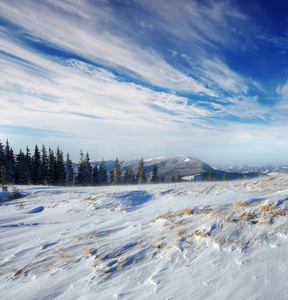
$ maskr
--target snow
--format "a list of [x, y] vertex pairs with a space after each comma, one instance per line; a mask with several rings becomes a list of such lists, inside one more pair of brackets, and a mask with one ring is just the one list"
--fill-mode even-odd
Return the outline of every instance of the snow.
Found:
[[0, 281], [0, 299], [177, 299], [288, 299], [288, 293], [288, 223], [287, 219], [288, 199], [288, 175], [273, 173], [263, 178], [226, 182], [198, 182], [167, 184], [96, 187], [60, 187], [22, 186], [17, 188], [27, 197], [2, 203], [0, 219], [1, 256]]

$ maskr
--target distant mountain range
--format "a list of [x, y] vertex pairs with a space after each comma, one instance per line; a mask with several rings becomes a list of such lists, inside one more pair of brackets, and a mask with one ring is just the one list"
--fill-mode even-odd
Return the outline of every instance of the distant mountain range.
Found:
[[[202, 172], [202, 180], [208, 180], [210, 166], [204, 162], [198, 159], [186, 157], [183, 154], [178, 156], [168, 157], [162, 157], [144, 160], [144, 163], [146, 174], [151, 173], [153, 168], [154, 164], [156, 164], [158, 169], [158, 177], [166, 182], [171, 182], [173, 175], [176, 176], [180, 174], [182, 180], [194, 180], [194, 178], [199, 179]], [[219, 179], [223, 178], [224, 173], [226, 173], [227, 179], [230, 180], [241, 178], [243, 178], [243, 171], [233, 171], [220, 170], [211, 167], [212, 176], [213, 180]], [[128, 161], [120, 161], [119, 163], [122, 171], [128, 171], [132, 167], [133, 172], [136, 173], [138, 168], [139, 160], [132, 160]], [[250, 172], [245, 172], [245, 176], [248, 178], [254, 177], [259, 175], [259, 171], [252, 171]], [[111, 170], [114, 166], [114, 161], [106, 161], [105, 164], [107, 170]], [[98, 165], [102, 162], [97, 161], [92, 163], [92, 165]]]
[[218, 165], [213, 165], [213, 167], [219, 170], [230, 172], [249, 172], [264, 173], [264, 174], [276, 172], [279, 173], [288, 173], [288, 165], [278, 166], [270, 164], [260, 165], [240, 165], [228, 166], [224, 166], [220, 164], [216, 164]]

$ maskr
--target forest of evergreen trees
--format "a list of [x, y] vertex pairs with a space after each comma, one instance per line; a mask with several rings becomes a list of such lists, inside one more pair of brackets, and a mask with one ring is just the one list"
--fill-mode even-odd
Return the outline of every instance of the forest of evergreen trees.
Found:
[[27, 184], [64, 185], [96, 185], [119, 184], [123, 183], [130, 184], [137, 183], [141, 184], [147, 182], [155, 183], [158, 182], [157, 167], [155, 164], [153, 170], [147, 179], [145, 172], [143, 159], [139, 160], [139, 165], [136, 173], [134, 174], [132, 168], [126, 171], [121, 171], [117, 157], [112, 170], [106, 170], [104, 159], [100, 165], [95, 165], [93, 168], [90, 159], [89, 154], [84, 155], [81, 149], [78, 166], [74, 168], [68, 152], [65, 158], [63, 152], [58, 147], [55, 153], [51, 148], [47, 150], [43, 144], [41, 151], [36, 144], [33, 155], [27, 146], [24, 153], [21, 149], [16, 156], [7, 139], [5, 146], [0, 139], [0, 161], [1, 181], [2, 187], [8, 184], [18, 184], [23, 185]]

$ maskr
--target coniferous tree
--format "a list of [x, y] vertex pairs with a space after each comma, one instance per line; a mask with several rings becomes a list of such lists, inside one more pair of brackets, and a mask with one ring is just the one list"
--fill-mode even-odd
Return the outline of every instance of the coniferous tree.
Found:
[[224, 172], [222, 180], [226, 181], [227, 179], [227, 174], [228, 173]]
[[100, 173], [97, 165], [95, 165], [92, 170], [92, 174], [93, 182], [95, 185], [99, 184], [100, 179], [99, 176], [100, 178]]
[[201, 182], [202, 181], [204, 176], [203, 174], [203, 170], [201, 170], [200, 177]]
[[46, 149], [44, 145], [45, 144], [43, 144], [41, 152], [42, 153], [41, 158], [41, 181], [44, 182], [48, 182], [48, 157]]
[[6, 180], [6, 172], [5, 167], [3, 164], [0, 169], [0, 174], [2, 189], [2, 191], [7, 191]]
[[116, 185], [120, 183], [120, 168], [118, 158], [116, 158], [114, 165], [114, 169], [112, 175], [113, 173], [113, 183]]
[[138, 166], [137, 175], [138, 179], [138, 183], [141, 184], [146, 182], [146, 177], [144, 165], [144, 161], [142, 157], [141, 159]]
[[104, 185], [108, 183], [108, 178], [107, 171], [105, 165], [104, 159], [103, 158], [100, 166], [100, 178], [99, 182], [100, 184], [104, 184]]
[[208, 181], [212, 181], [212, 169], [210, 166], [209, 169]]
[[9, 144], [8, 140], [7, 139], [5, 149], [6, 159], [6, 163], [5, 167], [6, 173], [6, 180], [11, 183], [15, 180], [15, 160], [14, 153], [12, 149]]
[[25, 184], [27, 183], [26, 170], [26, 164], [25, 155], [20, 148], [20, 151], [18, 155], [16, 155], [16, 168], [15, 179], [17, 184]]
[[63, 152], [57, 146], [56, 159], [56, 183], [59, 185], [64, 185], [66, 181], [66, 173], [64, 160], [63, 156]]
[[68, 186], [73, 184], [74, 182], [74, 172], [72, 162], [70, 158], [69, 153], [67, 153], [66, 164], [66, 185], [68, 185]]
[[124, 169], [121, 173], [120, 178], [120, 182], [124, 184], [127, 184], [126, 177], [127, 179], [127, 171], [125, 170]]
[[107, 184], [111, 184], [113, 181], [113, 177], [114, 169], [113, 168], [109, 171], [107, 171]]
[[154, 183], [158, 182], [158, 169], [156, 164], [154, 164], [153, 167], [152, 173], [152, 177], [151, 179], [152, 183]]
[[81, 148], [80, 154], [80, 158], [78, 166], [77, 177], [77, 184], [81, 184], [80, 185], [85, 183], [85, 168], [84, 155], [82, 151], [82, 150]]
[[125, 176], [126, 174], [125, 178], [126, 176], [125, 180], [127, 184], [132, 184], [133, 182], [133, 177], [134, 179], [132, 167], [130, 167], [130, 169], [126, 172]]
[[175, 180], [175, 175], [173, 174], [171, 178], [171, 181], [174, 182], [175, 182], [176, 178]]
[[3, 165], [5, 168], [6, 164], [6, 155], [5, 153], [3, 144], [1, 143], [1, 139], [0, 141], [0, 169]]
[[25, 173], [26, 183], [31, 182], [32, 170], [32, 161], [29, 148], [27, 147], [26, 146], [25, 162]]
[[181, 182], [181, 174], [179, 172], [177, 175], [176, 182]]
[[48, 167], [47, 178], [48, 184], [56, 184], [57, 180], [56, 167], [56, 158], [55, 158], [53, 150], [50, 148], [49, 147], [48, 162]]
[[0, 142], [0, 171], [1, 175], [0, 178], [3, 192], [6, 187], [6, 156], [3, 144], [1, 143], [1, 139]]
[[84, 180], [85, 184], [89, 184], [88, 185], [92, 184], [93, 180], [92, 167], [90, 162], [90, 158], [88, 152], [87, 152], [85, 157], [84, 164], [84, 175], [85, 179]]
[[34, 154], [32, 158], [32, 162], [31, 179], [33, 184], [40, 184], [41, 182], [41, 159], [40, 152], [37, 145], [36, 144]]

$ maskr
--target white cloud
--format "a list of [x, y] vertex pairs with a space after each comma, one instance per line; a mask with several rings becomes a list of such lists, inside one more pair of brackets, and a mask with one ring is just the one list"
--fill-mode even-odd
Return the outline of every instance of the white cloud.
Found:
[[[130, 75], [138, 77], [145, 81], [158, 86], [171, 89], [187, 91], [206, 94], [211, 96], [216, 95], [214, 91], [206, 88], [203, 84], [177, 70], [171, 66], [156, 52], [153, 49], [140, 47], [132, 43], [129, 39], [115, 35], [98, 26], [88, 26], [83, 20], [76, 18], [72, 18], [68, 15], [53, 11], [47, 6], [27, 1], [27, 5], [23, 5], [23, 2], [15, 2], [13, 6], [9, 5], [5, 2], [0, 3], [0, 8], [3, 14], [13, 22], [25, 28], [28, 32], [49, 42], [57, 46], [92, 60], [92, 61], [115, 67], [127, 69], [131, 71]], [[31, 14], [33, 17], [33, 22], [31, 22]]]

